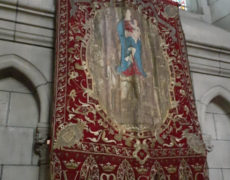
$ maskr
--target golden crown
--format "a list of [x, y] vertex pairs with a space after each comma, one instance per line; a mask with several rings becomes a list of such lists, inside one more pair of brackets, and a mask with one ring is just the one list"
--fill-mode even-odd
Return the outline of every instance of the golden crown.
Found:
[[114, 171], [117, 165], [111, 165], [111, 163], [109, 162], [105, 164], [100, 164], [102, 168], [105, 172], [110, 172]]
[[64, 164], [67, 169], [77, 169], [78, 167], [81, 163], [79, 162], [76, 163], [72, 158], [69, 162], [65, 161], [63, 161]]
[[202, 169], [202, 165], [199, 165], [199, 163], [197, 163], [194, 165], [191, 166], [193, 167], [195, 171], [201, 171]]
[[177, 171], [177, 167], [175, 167], [172, 165], [168, 166], [170, 167], [165, 167], [165, 168], [168, 172], [169, 173], [175, 173]]
[[142, 165], [139, 167], [135, 167], [135, 168], [139, 174], [146, 174], [148, 172], [149, 168], [147, 166], [147, 168]]

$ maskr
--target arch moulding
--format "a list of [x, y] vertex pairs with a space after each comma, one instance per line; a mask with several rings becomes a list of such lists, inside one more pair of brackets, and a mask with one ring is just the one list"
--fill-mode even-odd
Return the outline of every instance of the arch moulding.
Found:
[[211, 102], [212, 99], [218, 96], [220, 96], [224, 98], [229, 102], [230, 102], [230, 91], [221, 86], [215, 86], [205, 93], [201, 100], [201, 105], [199, 109], [199, 119], [203, 135], [203, 138], [206, 145], [206, 147], [209, 152], [212, 151], [213, 147], [211, 144], [212, 137], [210, 136], [212, 135], [208, 135], [207, 132], [205, 121], [207, 105]]
[[201, 127], [202, 132], [203, 134], [203, 138], [206, 145], [206, 147], [209, 152], [213, 150], [213, 145], [211, 145], [212, 136], [207, 134], [207, 131], [205, 123], [205, 118], [206, 114], [207, 106], [211, 101], [214, 98], [218, 96], [220, 96], [224, 98], [229, 102], [230, 102], [230, 91], [221, 86], [215, 86], [205, 93], [201, 100], [201, 105], [199, 109], [199, 119]]
[[36, 151], [40, 154], [40, 158], [39, 160], [40, 166], [39, 179], [42, 180], [47, 179], [49, 161], [48, 154], [48, 145], [47, 147], [46, 141], [48, 137], [50, 127], [49, 122], [49, 105], [50, 101], [49, 90], [47, 84], [48, 83], [46, 79], [42, 73], [32, 64], [28, 61], [19, 56], [12, 54], [8, 55], [6, 55], [0, 56], [0, 71], [1, 71], [5, 69], [12, 68], [17, 70], [28, 78], [34, 86], [36, 91], [37, 91], [39, 98], [39, 105], [40, 109], [39, 116], [39, 120], [37, 128], [36, 141], [36, 147], [35, 145]]
[[206, 132], [205, 125], [205, 117], [207, 106], [211, 101], [214, 98], [218, 96], [220, 96], [227, 100], [229, 103], [230, 101], [230, 91], [229, 91], [223, 87], [221, 86], [217, 86], [210, 89], [210, 90], [205, 93], [201, 100], [201, 105], [199, 109], [199, 117], [201, 118], [199, 118], [201, 126], [201, 128], [204, 134]]
[[39, 118], [39, 124], [49, 124], [49, 99], [50, 99], [48, 91], [48, 87], [46, 86], [47, 82], [46, 78], [43, 75], [35, 66], [28, 61], [19, 56], [11, 54], [12, 55], [6, 55], [0, 56], [0, 71], [1, 71], [8, 68], [12, 68], [17, 70], [26, 76], [32, 83], [36, 89], [37, 92], [39, 97], [39, 105], [40, 109]]

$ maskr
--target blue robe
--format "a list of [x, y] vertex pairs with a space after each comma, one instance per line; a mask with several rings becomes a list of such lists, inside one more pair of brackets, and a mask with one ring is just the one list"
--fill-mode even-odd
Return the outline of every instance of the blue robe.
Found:
[[131, 54], [131, 51], [127, 50], [131, 47], [136, 49], [136, 51], [134, 55], [134, 59], [137, 67], [141, 74], [146, 77], [146, 73], [144, 71], [142, 67], [141, 52], [141, 42], [139, 39], [136, 44], [133, 38], [129, 36], [126, 39], [125, 34], [125, 24], [124, 20], [123, 20], [119, 22], [117, 28], [117, 32], [118, 32], [121, 45], [121, 63], [119, 67], [117, 68], [117, 72], [121, 73], [125, 71], [133, 65], [134, 64], [130, 61], [126, 61], [125, 58]]

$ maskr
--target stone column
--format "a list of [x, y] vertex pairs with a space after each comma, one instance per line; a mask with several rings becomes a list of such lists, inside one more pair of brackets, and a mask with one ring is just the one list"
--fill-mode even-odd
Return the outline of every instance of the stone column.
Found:
[[49, 139], [50, 132], [50, 128], [49, 124], [41, 123], [38, 124], [38, 125], [36, 137], [36, 146], [35, 144], [36, 151], [40, 156], [39, 163], [40, 167], [39, 176], [39, 180], [49, 180], [49, 173], [50, 175], [49, 168], [49, 146], [47, 143], [48, 137]]

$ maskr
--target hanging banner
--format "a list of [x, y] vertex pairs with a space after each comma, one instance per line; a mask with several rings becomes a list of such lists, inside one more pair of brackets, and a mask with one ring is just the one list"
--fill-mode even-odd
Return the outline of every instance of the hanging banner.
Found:
[[55, 93], [51, 161], [51, 180], [151, 180], [155, 179], [166, 180], [209, 180], [206, 161], [206, 151], [197, 117], [186, 51], [184, 35], [179, 17], [178, 4], [167, 0], [77, 0], [59, 0], [57, 12], [57, 35], [56, 58]]

